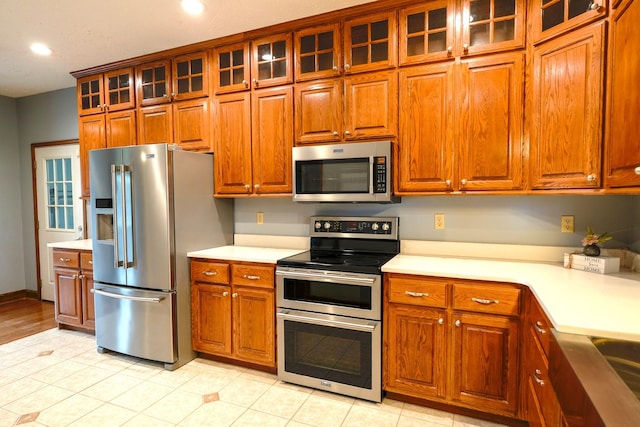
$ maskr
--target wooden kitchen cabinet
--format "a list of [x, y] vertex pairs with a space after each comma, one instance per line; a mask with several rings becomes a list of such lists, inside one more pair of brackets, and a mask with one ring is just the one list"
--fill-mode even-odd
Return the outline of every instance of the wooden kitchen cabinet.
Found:
[[397, 120], [398, 90], [397, 74], [394, 70], [374, 73], [366, 73], [348, 76], [343, 79], [333, 79], [297, 84], [295, 88], [296, 94], [295, 110], [296, 132], [296, 145], [301, 145], [328, 142], [353, 141], [376, 138], [394, 138], [397, 134]]
[[291, 194], [291, 149], [293, 145], [293, 89], [289, 86], [257, 90], [251, 93], [236, 93], [220, 95], [215, 98], [214, 124], [215, 144], [215, 178], [214, 185], [216, 196], [235, 196], [282, 195]]
[[400, 71], [400, 113], [399, 150], [397, 170], [397, 194], [404, 194], [452, 191], [503, 190], [522, 189], [523, 169], [522, 158], [524, 110], [522, 104], [524, 85], [524, 54], [520, 51], [466, 59], [459, 63], [449, 62], [407, 68]]
[[294, 33], [294, 72], [296, 81], [312, 80], [324, 78], [337, 77], [341, 75], [342, 56], [340, 30], [340, 24], [336, 23], [301, 29]]
[[206, 51], [203, 51], [182, 55], [169, 59], [165, 59], [142, 64], [135, 68], [137, 85], [138, 106], [145, 106], [166, 103], [188, 99], [204, 97], [209, 96], [208, 87], [209, 80], [208, 65], [208, 56]]
[[251, 72], [250, 65], [250, 51], [249, 42], [242, 42], [213, 49], [213, 63], [214, 89], [216, 94], [248, 90], [250, 89]]
[[629, 0], [621, 2], [613, 12], [610, 21], [609, 56], [606, 122], [607, 120], [605, 142], [606, 151], [605, 160], [606, 188], [619, 188], [640, 187], [640, 124], [637, 119], [640, 108], [640, 96], [630, 88], [637, 87], [637, 83], [640, 79], [640, 57], [637, 52], [637, 48], [640, 44], [640, 32], [637, 27], [640, 20], [640, 0]]
[[452, 280], [440, 278], [387, 273], [385, 291], [385, 354], [383, 374], [385, 391], [511, 417], [517, 416], [519, 365], [519, 351], [521, 292], [519, 286], [503, 283]]
[[251, 80], [253, 89], [259, 88], [289, 84], [293, 82], [293, 73], [292, 66], [293, 62], [292, 37], [291, 33], [284, 33], [265, 37], [252, 41], [251, 66]]
[[547, 1], [529, 2], [529, 14], [530, 30], [528, 36], [535, 44], [545, 41], [562, 34], [570, 32], [579, 27], [607, 16], [608, 6], [608, 0], [545, 0]]
[[54, 249], [53, 256], [55, 295], [55, 315], [59, 327], [66, 325], [94, 331], [95, 327], [95, 321], [94, 298], [91, 292], [93, 288], [92, 257], [91, 253], [86, 251]]
[[103, 113], [109, 111], [116, 111], [135, 107], [133, 68], [129, 67], [120, 69], [96, 75], [79, 78], [77, 81], [77, 96], [78, 114], [81, 116], [90, 114]]
[[344, 72], [349, 73], [362, 72], [393, 68], [397, 65], [397, 24], [395, 11], [391, 11], [368, 15], [349, 18], [344, 21]]
[[524, 47], [525, 25], [525, 9], [524, 2], [516, 0], [465, 0], [459, 3], [440, 0], [407, 6], [399, 10], [399, 61], [401, 65], [406, 65], [450, 59], [472, 55], [519, 49]]
[[532, 67], [531, 120], [529, 124], [530, 138], [530, 180], [532, 189], [554, 189], [571, 188], [580, 189], [597, 188], [601, 186], [602, 127], [605, 31], [604, 22], [599, 23], [577, 30], [537, 46], [533, 50]]
[[215, 260], [195, 260], [191, 260], [192, 301], [192, 338], [194, 350], [228, 359], [246, 362], [272, 369], [275, 368], [275, 301], [274, 291], [275, 269], [273, 265]]

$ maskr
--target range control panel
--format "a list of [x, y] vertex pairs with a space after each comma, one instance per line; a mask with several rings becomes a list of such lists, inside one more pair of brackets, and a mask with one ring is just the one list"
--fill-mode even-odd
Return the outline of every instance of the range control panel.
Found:
[[311, 236], [316, 237], [322, 236], [327, 237], [344, 237], [367, 238], [381, 238], [397, 240], [398, 236], [398, 224], [399, 222], [397, 217], [330, 217], [316, 216], [311, 218]]

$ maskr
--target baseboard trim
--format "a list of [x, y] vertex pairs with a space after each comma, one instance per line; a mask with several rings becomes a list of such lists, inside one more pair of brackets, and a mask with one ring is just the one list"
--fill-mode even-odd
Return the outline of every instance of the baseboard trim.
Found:
[[7, 293], [3, 294], [0, 294], [0, 303], [2, 303], [19, 300], [25, 298], [38, 299], [38, 291], [28, 290], [24, 290], [20, 290]]

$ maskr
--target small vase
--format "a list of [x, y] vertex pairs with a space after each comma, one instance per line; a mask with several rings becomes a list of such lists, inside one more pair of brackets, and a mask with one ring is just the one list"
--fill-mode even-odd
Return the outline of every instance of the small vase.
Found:
[[584, 255], [589, 256], [596, 257], [600, 255], [600, 250], [599, 246], [596, 245], [598, 244], [592, 244], [584, 246], [583, 251]]

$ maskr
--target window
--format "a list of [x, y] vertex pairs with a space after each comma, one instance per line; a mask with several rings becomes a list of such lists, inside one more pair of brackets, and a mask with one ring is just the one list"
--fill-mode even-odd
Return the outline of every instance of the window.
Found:
[[74, 221], [73, 202], [74, 198], [72, 180], [71, 158], [69, 157], [46, 159], [46, 184], [48, 222], [47, 228], [51, 230], [74, 230], [75, 226]]

